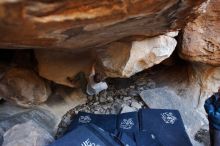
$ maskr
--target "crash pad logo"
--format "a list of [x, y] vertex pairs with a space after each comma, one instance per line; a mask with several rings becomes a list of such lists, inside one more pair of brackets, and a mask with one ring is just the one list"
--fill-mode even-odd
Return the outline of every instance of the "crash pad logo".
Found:
[[134, 123], [132, 119], [133, 118], [128, 118], [130, 119], [123, 119], [120, 125], [120, 128], [125, 129], [131, 129], [133, 127]]
[[90, 123], [91, 120], [90, 116], [80, 116], [79, 118], [79, 122], [82, 123]]
[[101, 145], [93, 143], [89, 140], [91, 139], [88, 139], [82, 143], [81, 142], [81, 146], [99, 146]]
[[177, 119], [173, 114], [174, 113], [168, 112], [164, 112], [166, 113], [162, 113], [161, 116], [163, 120], [166, 124], [174, 124]]

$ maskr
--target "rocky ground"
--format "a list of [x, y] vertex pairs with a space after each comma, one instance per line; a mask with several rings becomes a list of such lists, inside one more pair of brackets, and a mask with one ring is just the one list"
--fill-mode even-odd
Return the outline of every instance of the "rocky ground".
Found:
[[[192, 141], [194, 146], [207, 146], [209, 142], [206, 123], [201, 122], [204, 120], [197, 111], [193, 109], [193, 105], [188, 104], [194, 100], [192, 98], [188, 100], [185, 96], [188, 95], [188, 88], [193, 88], [184, 81], [186, 80], [184, 74], [185, 70], [183, 66], [173, 67], [160, 65], [148, 70], [137, 74], [128, 79], [116, 78], [111, 78], [107, 79], [109, 87], [107, 90], [102, 92], [96, 96], [87, 96], [77, 89], [77, 90], [54, 84], [52, 86], [52, 94], [46, 102], [34, 108], [29, 109], [21, 108], [7, 102], [1, 102], [0, 123], [0, 134], [6, 139], [13, 137], [12, 131], [22, 129], [19, 126], [23, 127], [25, 122], [28, 128], [35, 129], [37, 126], [29, 122], [30, 120], [40, 125], [40, 128], [46, 129], [46, 131], [40, 130], [37, 135], [44, 135], [49, 139], [43, 139], [42, 143], [48, 143], [52, 139], [47, 135], [52, 135], [57, 138], [63, 135], [63, 134], [70, 123], [72, 118], [78, 111], [82, 111], [99, 114], [117, 114], [123, 112], [135, 111], [141, 108], [172, 108], [179, 109], [184, 121], [188, 133]], [[3, 143], [3, 146], [10, 146], [9, 140], [7, 140], [7, 144]], [[178, 74], [182, 74], [179, 78]]]
[[[199, 146], [209, 146], [209, 137], [206, 124], [200, 125], [197, 121], [201, 122], [202, 117], [191, 108], [190, 109], [189, 105], [183, 104], [183, 100], [177, 95], [178, 93], [172, 88], [167, 88], [171, 86], [169, 86], [162, 88], [162, 98], [160, 95], [158, 101], [152, 97], [151, 93], [154, 92], [154, 96], [159, 96], [155, 94], [161, 93], [161, 86], [163, 86], [163, 82], [160, 84], [153, 80], [153, 77], [159, 73], [156, 70], [159, 68], [154, 68], [154, 69], [143, 72], [132, 77], [128, 79], [123, 79], [119, 78], [113, 79], [108, 79], [109, 87], [106, 91], [101, 92], [98, 96], [88, 96], [88, 100], [85, 104], [79, 105], [74, 108], [70, 110], [63, 116], [61, 121], [58, 126], [58, 129], [56, 135], [57, 138], [63, 135], [70, 122], [72, 117], [79, 111], [82, 111], [99, 114], [116, 114], [125, 112], [136, 111], [141, 108], [149, 108], [149, 106], [153, 108], [171, 108], [178, 109], [182, 115], [188, 133], [194, 145]], [[148, 100], [140, 94], [147, 92]], [[167, 70], [167, 67], [158, 67], [162, 70]], [[152, 104], [148, 98], [153, 98], [153, 103], [157, 104]], [[165, 104], [163, 100], [167, 101]], [[169, 106], [173, 104], [176, 106]], [[197, 132], [193, 130], [199, 130]], [[167, 95], [170, 100], [166, 97]], [[183, 94], [183, 91], [180, 93]], [[172, 92], [172, 94], [168, 93]]]
[[70, 122], [73, 115], [79, 111], [83, 111], [91, 113], [100, 114], [115, 114], [127, 112], [136, 111], [141, 108], [146, 108], [147, 106], [141, 98], [140, 99], [139, 93], [144, 90], [152, 88], [155, 88], [155, 83], [151, 80], [146, 80], [143, 78], [136, 80], [134, 78], [126, 79], [121, 79], [117, 78], [119, 79], [108, 79], [109, 87], [106, 91], [103, 91], [99, 94], [95, 96], [88, 96], [88, 100], [85, 104], [79, 105], [74, 108], [70, 110], [63, 116], [62, 120], [59, 125], [58, 132], [56, 136], [59, 137], [64, 133], [66, 128]]

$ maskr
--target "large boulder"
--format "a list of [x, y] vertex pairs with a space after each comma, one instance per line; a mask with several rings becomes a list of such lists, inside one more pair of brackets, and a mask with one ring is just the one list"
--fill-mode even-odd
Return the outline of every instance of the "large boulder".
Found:
[[167, 35], [162, 35], [154, 37], [136, 41], [130, 42], [115, 42], [110, 44], [103, 49], [99, 49], [93, 52], [90, 51], [82, 53], [76, 53], [65, 51], [55, 51], [51, 52], [50, 50], [35, 50], [35, 55], [37, 59], [38, 63], [38, 67], [39, 75], [47, 79], [59, 84], [65, 85], [71, 87], [76, 87], [77, 84], [67, 79], [70, 78], [74, 79], [74, 77], [80, 72], [84, 72], [87, 79], [90, 72], [93, 64], [96, 63], [96, 70], [103, 72], [106, 76], [111, 77], [129, 77], [133, 75], [138, 72], [151, 67], [156, 64], [158, 64], [170, 56], [174, 50], [176, 46], [177, 42], [173, 37], [177, 35], [177, 33], [167, 33]]
[[54, 141], [54, 138], [45, 130], [33, 121], [28, 121], [28, 122], [20, 124], [18, 124], [9, 129], [4, 135], [4, 141], [2, 146], [48, 146], [50, 143]]
[[7, 70], [4, 75], [0, 82], [0, 96], [6, 100], [15, 103], [20, 106], [27, 107], [38, 105], [46, 101], [51, 92], [48, 83], [46, 82], [41, 78], [33, 71], [25, 68], [16, 67], [12, 67]]
[[78, 53], [76, 54], [71, 52], [61, 51], [40, 50], [35, 50], [35, 55], [38, 62], [38, 69], [39, 75], [58, 84], [67, 85], [65, 86], [73, 87], [78, 86], [72, 82], [71, 81], [67, 79], [69, 78], [74, 79], [75, 76], [80, 72], [84, 72], [87, 77], [88, 77], [91, 69], [94, 62], [94, 58], [91, 52]]
[[166, 87], [159, 87], [161, 88], [149, 89], [144, 91], [140, 93], [140, 95], [144, 101], [150, 108], [165, 109], [175, 109], [179, 110], [181, 115], [186, 129], [191, 139], [194, 139], [194, 136], [197, 131], [206, 123], [202, 116], [193, 108], [192, 103], [187, 102], [185, 99], [177, 95], [177, 94], [172, 88]]
[[142, 35], [150, 37], [166, 33], [167, 32], [183, 28], [188, 21], [193, 20], [202, 4], [205, 0], [152, 0], [123, 0], [119, 1], [115, 0], [110, 1], [106, 0], [99, 1], [95, 0], [71, 1], [69, 0], [56, 1], [46, 0], [36, 0], [32, 1], [28, 0], [0, 0], [0, 30], [1, 34], [0, 43], [0, 48], [28, 48], [52, 49], [67, 50], [65, 49], [80, 50], [90, 48], [99, 47], [116, 40], [135, 35]]
[[[104, 67], [104, 71], [107, 76], [112, 77], [129, 77], [143, 70], [151, 67], [155, 65], [156, 64], [158, 64], [170, 56], [174, 50], [177, 44], [176, 40], [172, 37], [164, 35], [160, 35], [160, 36], [153, 37], [138, 41], [135, 41], [131, 43], [123, 42], [115, 42], [111, 44], [104, 50], [99, 54], [101, 62]], [[174, 36], [178, 34], [176, 32], [176, 34]]]
[[207, 8], [207, 11], [192, 22], [188, 23], [186, 27], [183, 32], [183, 35], [182, 46], [179, 52], [180, 56], [184, 59], [192, 61], [200, 62], [213, 65], [220, 66], [220, 30], [219, 32], [220, 26], [219, 27], [220, 22], [220, 18], [219, 20], [220, 13], [219, 8], [220, 10], [220, 1], [218, 0], [211, 0]]
[[193, 63], [192, 74], [194, 78], [194, 79], [200, 86], [200, 93], [198, 101], [198, 107], [204, 114], [205, 112], [203, 106], [206, 99], [211, 96], [214, 92], [217, 92], [219, 87], [220, 87], [220, 67], [216, 67], [214, 66], [197, 63]]
[[[31, 120], [33, 121], [48, 132], [52, 135], [53, 135], [56, 130], [57, 120], [55, 116], [50, 111], [42, 109], [36, 108], [38, 109], [34, 109], [19, 113], [15, 114], [12, 116], [10, 116], [0, 121], [0, 142], [6, 131], [7, 131], [14, 126], [18, 124], [21, 124], [27, 122]], [[1, 142], [0, 144], [1, 146]]]

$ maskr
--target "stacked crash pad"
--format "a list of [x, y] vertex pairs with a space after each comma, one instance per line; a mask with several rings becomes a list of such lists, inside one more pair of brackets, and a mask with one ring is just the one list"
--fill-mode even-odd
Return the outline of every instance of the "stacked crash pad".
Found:
[[57, 140], [49, 146], [192, 146], [188, 136], [185, 130], [182, 119], [179, 112], [177, 110], [157, 109], [142, 109], [137, 112], [133, 112], [116, 115], [106, 115], [86, 113], [84, 112], [79, 112], [73, 119], [66, 134], [61, 138]]

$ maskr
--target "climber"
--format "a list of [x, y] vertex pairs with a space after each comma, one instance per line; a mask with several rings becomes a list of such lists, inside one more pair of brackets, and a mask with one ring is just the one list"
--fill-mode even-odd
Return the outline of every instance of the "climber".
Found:
[[104, 79], [103, 75], [102, 74], [98, 72], [96, 74], [95, 68], [95, 64], [93, 64], [90, 75], [89, 76], [87, 87], [86, 91], [88, 95], [95, 95], [102, 91], [107, 89], [108, 87], [107, 83], [103, 81]]
[[205, 101], [204, 107], [208, 115], [209, 124], [210, 138], [211, 146], [220, 146], [220, 86], [217, 93], [215, 93]]

